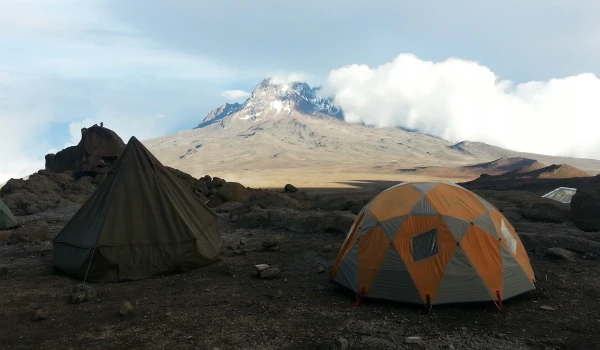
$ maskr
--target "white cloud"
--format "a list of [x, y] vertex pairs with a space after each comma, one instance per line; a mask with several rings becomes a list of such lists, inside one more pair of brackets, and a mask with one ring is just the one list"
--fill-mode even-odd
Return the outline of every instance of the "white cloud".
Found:
[[347, 121], [377, 126], [401, 126], [415, 129], [453, 141], [471, 140], [484, 142], [516, 150], [546, 154], [600, 158], [600, 138], [598, 134], [600, 107], [600, 79], [591, 73], [542, 81], [535, 81], [518, 84], [499, 79], [491, 70], [475, 62], [457, 59], [451, 59], [441, 62], [424, 61], [410, 54], [401, 54], [391, 62], [374, 68], [363, 65], [350, 65], [331, 71], [324, 85], [324, 93], [335, 97], [335, 101], [344, 109]]
[[241, 90], [226, 90], [228, 91], [224, 91], [221, 95], [225, 98], [229, 100], [242, 100], [248, 98], [251, 94], [251, 93]]
[[307, 76], [303, 73], [289, 72], [291, 73], [279, 73], [272, 76], [271, 75], [270, 82], [272, 84], [279, 85], [290, 84], [294, 82], [306, 82], [307, 80]]

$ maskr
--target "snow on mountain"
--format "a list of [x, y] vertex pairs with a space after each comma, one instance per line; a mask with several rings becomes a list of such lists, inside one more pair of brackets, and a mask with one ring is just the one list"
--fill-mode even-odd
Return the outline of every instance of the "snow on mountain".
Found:
[[271, 79], [264, 79], [252, 92], [251, 96], [242, 104], [238, 103], [231, 104], [227, 103], [211, 111], [196, 128], [201, 128], [216, 123], [224, 123], [224, 119], [241, 120], [255, 122], [274, 116], [291, 115], [294, 111], [304, 115], [319, 117], [331, 117], [343, 120], [343, 111], [330, 99], [319, 95], [320, 87], [311, 87], [303, 82], [294, 82], [290, 84], [278, 84], [272, 83]]

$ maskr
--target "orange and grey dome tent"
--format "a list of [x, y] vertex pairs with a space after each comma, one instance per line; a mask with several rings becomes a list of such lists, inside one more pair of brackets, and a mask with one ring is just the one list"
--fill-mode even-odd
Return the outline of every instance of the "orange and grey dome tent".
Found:
[[433, 305], [456, 303], [493, 301], [500, 309], [502, 300], [536, 289], [535, 276], [525, 249], [512, 225], [497, 208], [476, 194], [452, 183], [401, 183], [380, 193], [360, 211], [344, 242], [331, 272], [331, 280], [356, 292], [360, 298], [364, 297], [427, 305], [429, 309]]

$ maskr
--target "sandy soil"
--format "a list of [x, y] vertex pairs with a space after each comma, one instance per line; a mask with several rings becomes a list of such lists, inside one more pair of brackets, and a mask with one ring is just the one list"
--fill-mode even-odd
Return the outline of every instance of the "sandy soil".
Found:
[[[132, 348], [155, 349], [330, 349], [338, 337], [346, 338], [351, 349], [600, 349], [597, 333], [600, 328], [600, 262], [585, 260], [575, 262], [551, 261], [533, 253], [531, 260], [539, 281], [540, 300], [532, 293], [505, 302], [501, 312], [492, 304], [451, 306], [434, 308], [431, 315], [425, 315], [423, 307], [369, 300], [353, 308], [354, 294], [327, 285], [329, 270], [345, 235], [294, 235], [284, 231], [235, 229], [222, 213], [222, 233], [227, 244], [243, 241], [247, 254], [237, 255], [225, 248], [222, 261], [188, 273], [134, 282], [107, 284], [89, 284], [99, 292], [98, 300], [73, 305], [68, 300], [72, 286], [79, 282], [52, 272], [51, 243], [29, 246], [7, 246], [0, 242], [0, 263], [9, 267], [9, 272], [0, 279], [0, 349], [119, 349]], [[253, 265], [265, 262], [282, 270], [277, 279], [262, 280], [252, 276]], [[517, 224], [517, 230], [555, 233], [564, 229], [564, 224]], [[45, 216], [56, 233], [73, 210]], [[273, 234], [281, 240], [279, 251], [269, 252], [263, 250], [261, 242]], [[120, 317], [117, 310], [125, 299], [135, 305], [132, 314]], [[47, 320], [34, 321], [31, 316], [41, 306], [50, 313]], [[421, 336], [423, 341], [418, 345], [404, 343], [407, 336]], [[541, 305], [553, 307], [554, 311], [540, 310]]]

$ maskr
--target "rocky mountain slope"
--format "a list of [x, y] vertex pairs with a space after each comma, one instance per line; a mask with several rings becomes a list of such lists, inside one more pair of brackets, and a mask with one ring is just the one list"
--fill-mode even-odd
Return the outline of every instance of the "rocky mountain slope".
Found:
[[[194, 129], [144, 141], [145, 145], [165, 164], [179, 169], [197, 177], [209, 173], [228, 178], [239, 178], [241, 182], [257, 186], [266, 185], [267, 179], [286, 183], [290, 179], [311, 183], [369, 176], [373, 174], [397, 174], [401, 168], [438, 167], [458, 167], [492, 161], [504, 157], [522, 157], [549, 163], [570, 164], [591, 172], [600, 172], [600, 161], [594, 161], [533, 155], [524, 156], [516, 152], [484, 144], [466, 141], [456, 144], [434, 137], [397, 128], [378, 128], [348, 123], [343, 120], [343, 111], [329, 99], [319, 96], [319, 88], [312, 88], [307, 83], [275, 84], [266, 78], [254, 89], [251, 96], [242, 104], [226, 104], [214, 110]], [[441, 174], [432, 177], [445, 177]]]

